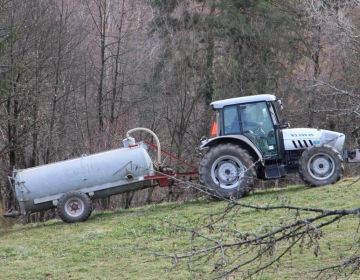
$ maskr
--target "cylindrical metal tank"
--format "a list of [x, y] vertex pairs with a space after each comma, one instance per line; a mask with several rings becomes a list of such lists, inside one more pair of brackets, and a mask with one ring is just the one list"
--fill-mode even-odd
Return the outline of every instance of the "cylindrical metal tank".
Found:
[[27, 169], [14, 171], [13, 176], [14, 186], [17, 198], [20, 204], [21, 214], [25, 214], [53, 208], [56, 204], [59, 198], [65, 193], [71, 191], [81, 191], [95, 198], [100, 197], [104, 197], [150, 186], [152, 182], [148, 180], [144, 180], [144, 176], [153, 175], [153, 163], [147, 152], [142, 145], [136, 145], [127, 147], [55, 163]]

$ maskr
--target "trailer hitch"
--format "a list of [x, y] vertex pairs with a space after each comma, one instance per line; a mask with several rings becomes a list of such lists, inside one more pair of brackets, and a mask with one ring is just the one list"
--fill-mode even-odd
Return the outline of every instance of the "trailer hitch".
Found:
[[21, 215], [19, 211], [13, 211], [9, 212], [5, 213], [4, 212], [3, 217], [8, 218], [15, 218]]
[[[160, 173], [160, 174], [148, 176], [145, 177], [145, 180], [157, 180], [160, 187], [172, 186], [174, 184], [174, 180], [179, 178], [180, 177], [189, 177], [190, 181], [192, 178], [192, 176], [197, 176], [198, 172], [196, 167], [180, 159], [166, 151], [160, 148], [161, 153], [166, 155], [170, 157], [185, 166], [189, 167], [193, 171], [182, 173], [174, 173], [173, 169], [166, 167], [161, 166], [159, 167], [159, 171], [156, 173]], [[152, 143], [145, 140], [144, 143], [149, 146], [157, 150], [159, 150], [157, 146]]]

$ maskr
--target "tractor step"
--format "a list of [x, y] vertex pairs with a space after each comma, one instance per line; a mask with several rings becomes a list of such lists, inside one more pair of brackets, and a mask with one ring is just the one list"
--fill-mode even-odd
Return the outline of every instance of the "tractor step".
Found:
[[286, 175], [286, 172], [285, 165], [280, 165], [274, 164], [265, 167], [265, 175], [266, 179], [276, 179], [282, 177]]

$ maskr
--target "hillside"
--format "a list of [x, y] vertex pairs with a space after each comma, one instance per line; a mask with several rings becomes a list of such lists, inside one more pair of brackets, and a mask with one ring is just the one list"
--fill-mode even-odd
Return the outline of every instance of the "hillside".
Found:
[[[163, 253], [182, 252], [189, 250], [190, 235], [170, 227], [161, 220], [168, 220], [187, 227], [202, 226], [205, 216], [211, 213], [224, 211], [227, 203], [200, 199], [191, 202], [154, 205], [140, 208], [103, 213], [94, 213], [88, 222], [76, 224], [65, 224], [59, 220], [51, 220], [45, 223], [30, 224], [25, 226], [16, 225], [9, 229], [0, 229], [0, 270], [2, 279], [207, 279], [213, 269], [212, 260], [206, 261], [205, 265], [192, 267], [193, 271], [189, 271], [187, 266], [180, 262], [178, 266], [174, 266], [172, 260], [153, 256], [148, 249]], [[345, 217], [339, 222], [324, 229], [324, 238], [320, 242], [321, 247], [316, 258], [313, 246], [309, 249], [305, 246], [302, 253], [298, 245], [293, 249], [291, 257], [287, 256], [280, 262], [279, 267], [274, 266], [259, 275], [254, 279], [310, 279], [314, 274], [307, 273], [311, 270], [341, 262], [341, 257], [349, 256], [356, 251], [357, 247], [351, 247], [359, 237], [357, 233], [358, 217]], [[346, 179], [335, 185], [310, 189], [304, 186], [293, 186], [289, 188], [258, 191], [241, 202], [263, 205], [268, 203], [277, 204], [285, 200], [293, 205], [311, 206], [320, 208], [333, 209], [355, 208], [359, 206], [360, 183], [353, 179]], [[255, 231], [267, 225], [273, 225], [290, 215], [288, 211], [269, 211], [265, 213], [249, 209], [240, 209], [236, 218], [239, 231]], [[242, 279], [241, 274], [237, 274], [235, 279]]]

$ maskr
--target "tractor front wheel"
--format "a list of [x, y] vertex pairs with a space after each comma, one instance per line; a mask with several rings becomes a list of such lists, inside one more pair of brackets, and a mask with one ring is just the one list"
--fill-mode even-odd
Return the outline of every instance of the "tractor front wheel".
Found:
[[242, 148], [237, 145], [229, 144], [221, 144], [211, 148], [205, 155], [200, 164], [199, 169], [199, 181], [205, 185], [214, 197], [230, 199], [232, 197], [239, 198], [247, 195], [252, 188], [255, 174], [254, 162], [247, 150]]
[[324, 145], [317, 147], [312, 147], [304, 151], [299, 161], [299, 173], [302, 180], [306, 183], [311, 186], [319, 186], [336, 183], [342, 177], [344, 168], [343, 164], [343, 160], [339, 152], [332, 147], [328, 145]]

